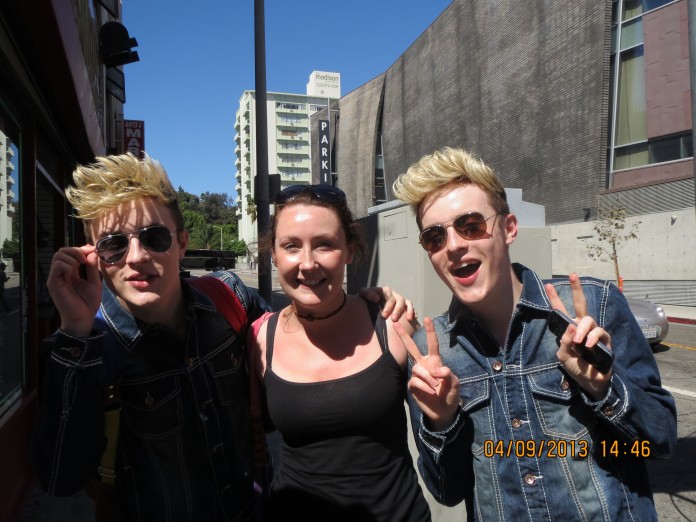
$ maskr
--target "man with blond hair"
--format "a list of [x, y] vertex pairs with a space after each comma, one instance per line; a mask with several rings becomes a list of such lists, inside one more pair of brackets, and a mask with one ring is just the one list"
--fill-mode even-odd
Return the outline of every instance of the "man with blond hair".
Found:
[[[95, 164], [77, 167], [73, 175], [75, 186], [66, 189], [66, 196], [84, 223], [88, 245], [62, 248], [54, 255], [47, 285], [60, 316], [60, 328], [43, 343], [47, 354], [41, 409], [33, 443], [33, 460], [40, 483], [52, 495], [75, 494], [95, 477], [105, 445], [103, 388], [110, 383], [119, 382], [121, 411], [115, 474], [118, 517], [128, 520], [249, 520], [253, 511], [249, 395], [242, 332], [234, 331], [210, 298], [179, 276], [179, 265], [189, 240], [175, 190], [161, 165], [150, 158], [139, 159], [129, 154], [97, 158]], [[245, 309], [249, 324], [269, 308], [265, 302], [230, 271], [214, 274], [237, 296]]]
[[[414, 433], [419, 451], [419, 468], [427, 486], [439, 502], [451, 506], [465, 500], [470, 520], [653, 520], [657, 519], [645, 462], [646, 457], [668, 457], [676, 442], [676, 415], [673, 397], [661, 387], [659, 372], [654, 357], [621, 292], [611, 283], [573, 274], [567, 279], [544, 282], [531, 270], [510, 260], [509, 248], [519, 232], [517, 218], [510, 211], [503, 186], [488, 166], [464, 150], [447, 148], [422, 158], [397, 179], [393, 187], [396, 197], [412, 205], [420, 231], [419, 243], [427, 252], [435, 271], [454, 294], [447, 312], [438, 318], [424, 320], [425, 327], [411, 339], [401, 335], [414, 361], [410, 368], [409, 399]], [[554, 308], [575, 317], [576, 325], [550, 328]], [[587, 362], [601, 353], [600, 341], [612, 351], [613, 367]]]

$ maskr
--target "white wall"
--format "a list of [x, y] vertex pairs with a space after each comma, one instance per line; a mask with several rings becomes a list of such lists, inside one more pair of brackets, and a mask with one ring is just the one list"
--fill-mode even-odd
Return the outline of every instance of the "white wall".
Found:
[[[640, 221], [637, 233], [638, 239], [628, 241], [618, 253], [620, 273], [624, 280], [653, 280], [696, 281], [696, 213], [693, 208], [626, 218], [627, 231], [634, 222]], [[552, 226], [552, 265], [554, 274], [568, 274], [572, 272], [611, 280], [615, 279], [614, 266], [612, 262], [604, 263], [588, 258], [586, 244], [591, 241], [595, 241], [596, 234], [593, 229], [593, 222]]]

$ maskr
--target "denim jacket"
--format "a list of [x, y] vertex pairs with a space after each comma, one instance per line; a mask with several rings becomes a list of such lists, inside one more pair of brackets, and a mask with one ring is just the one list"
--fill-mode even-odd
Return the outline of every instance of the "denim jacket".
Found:
[[[566, 374], [556, 355], [558, 348], [554, 334], [548, 331], [546, 317], [551, 308], [541, 280], [535, 273], [518, 264], [513, 267], [524, 288], [512, 317], [505, 344], [502, 348], [455, 297], [447, 313], [433, 320], [443, 362], [459, 377], [461, 408], [452, 426], [441, 432], [431, 432], [423, 422], [423, 414], [409, 396], [414, 433], [419, 450], [419, 468], [428, 488], [438, 501], [450, 506], [465, 500], [469, 519], [481, 520], [585, 521], [657, 520], [644, 458], [668, 456], [676, 443], [676, 412], [673, 397], [662, 388], [658, 369], [650, 348], [618, 288], [607, 282], [589, 278], [581, 279], [589, 314], [609, 332], [615, 359], [609, 392], [602, 400], [595, 401]], [[569, 280], [551, 280], [571, 316], [575, 316]], [[420, 330], [414, 338], [422, 353], [428, 353], [424, 330]]]
[[[40, 483], [49, 494], [68, 495], [77, 491], [94, 477], [105, 446], [102, 393], [105, 384], [120, 378], [121, 415], [116, 466], [116, 488], [122, 513], [127, 520], [189, 521], [248, 520], [252, 511], [252, 472], [249, 409], [249, 387], [242, 333], [233, 331], [209, 297], [189, 285], [184, 278], [182, 288], [187, 306], [185, 343], [161, 326], [140, 322], [119, 305], [113, 293], [104, 285], [100, 314], [105, 322], [96, 321], [91, 337], [77, 339], [58, 331], [44, 341], [44, 349], [48, 350], [41, 408], [33, 443], [33, 460]], [[254, 290], [247, 289], [232, 271], [214, 274], [233, 289], [247, 311], [249, 324], [269, 308]], [[107, 328], [112, 331], [107, 336], [98, 328]]]

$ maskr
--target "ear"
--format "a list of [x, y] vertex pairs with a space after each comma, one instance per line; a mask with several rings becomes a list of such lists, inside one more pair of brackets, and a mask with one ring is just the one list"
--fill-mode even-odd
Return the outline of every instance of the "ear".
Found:
[[185, 255], [186, 248], [188, 244], [189, 238], [189, 233], [186, 229], [177, 233], [177, 238], [180, 246], [179, 253], [179, 258], [181, 261]]
[[355, 251], [355, 249], [353, 245], [348, 245], [347, 248], [348, 252], [346, 262], [346, 264], [351, 264], [353, 260]]
[[505, 216], [504, 228], [505, 232], [505, 241], [507, 245], [512, 244], [516, 239], [518, 231], [518, 221], [516, 216], [512, 213]]

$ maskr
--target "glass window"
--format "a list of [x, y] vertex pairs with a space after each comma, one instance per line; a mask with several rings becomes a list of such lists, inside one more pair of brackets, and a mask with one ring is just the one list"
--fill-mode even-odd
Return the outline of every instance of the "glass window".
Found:
[[646, 100], [645, 91], [643, 45], [621, 54], [621, 58], [619, 74], [617, 117], [615, 133], [615, 145], [621, 145], [643, 141], [647, 140], [646, 107]]
[[623, 25], [621, 31], [621, 50], [636, 46], [643, 42], [643, 30], [642, 17], [641, 17]]
[[615, 149], [615, 153], [614, 170], [633, 168], [649, 164], [648, 144], [646, 143], [639, 144]]
[[640, 15], [643, 13], [643, 0], [623, 0], [623, 8], [622, 21], [624, 21]]
[[9, 408], [20, 395], [23, 382], [22, 301], [21, 256], [22, 252], [21, 241], [19, 186], [20, 176], [20, 130], [0, 105], [0, 415]]
[[670, 137], [663, 139], [655, 140], [649, 144], [650, 159], [650, 163], [657, 163], [677, 160], [681, 158], [682, 150], [681, 141], [680, 137]]
[[681, 141], [682, 147], [682, 158], [689, 158], [693, 157], [693, 146], [692, 133], [688, 132], [683, 136]]

